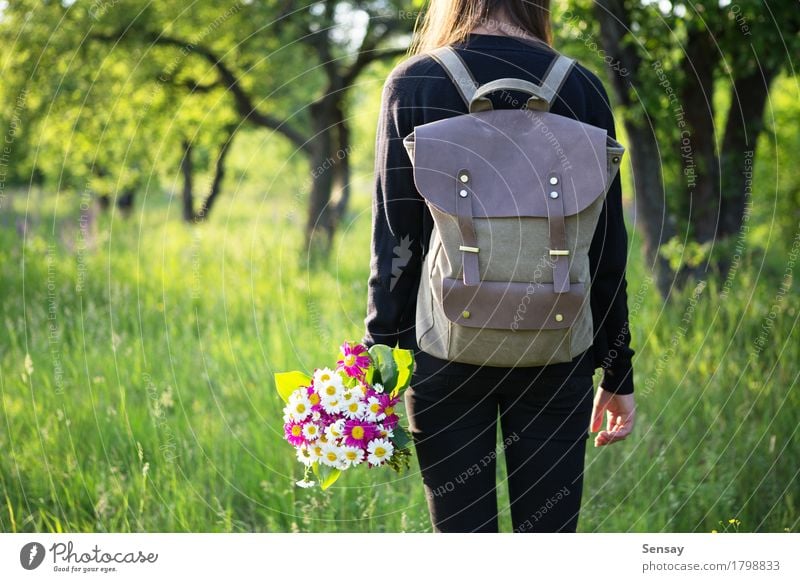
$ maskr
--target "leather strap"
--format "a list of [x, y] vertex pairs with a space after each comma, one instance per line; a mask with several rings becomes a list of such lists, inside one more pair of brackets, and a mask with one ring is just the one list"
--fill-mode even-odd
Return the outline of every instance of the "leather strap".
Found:
[[[477, 238], [475, 232], [473, 219], [472, 200], [473, 195], [469, 184], [470, 174], [466, 169], [460, 169], [456, 177], [454, 194], [456, 199], [455, 209], [458, 225], [462, 239], [461, 249], [462, 259], [462, 265], [464, 285], [473, 286], [480, 284], [480, 277]], [[462, 181], [462, 176], [467, 176], [467, 182]]]
[[556, 95], [560, 89], [575, 63], [574, 59], [568, 57], [560, 53], [551, 63], [546, 73], [540, 86], [539, 97], [548, 104], [548, 110], [552, 105]]
[[478, 86], [478, 84], [461, 58], [456, 51], [449, 46], [443, 46], [431, 51], [430, 54], [444, 69], [447, 74], [456, 86], [463, 100], [468, 107]]
[[[491, 109], [491, 103], [485, 96], [492, 91], [499, 89], [509, 89], [521, 91], [531, 94], [534, 98], [527, 100], [528, 108], [548, 111], [552, 105], [554, 99], [574, 65], [575, 60], [557, 52], [551, 61], [540, 85], [513, 78], [498, 79], [480, 86], [470, 72], [460, 55], [451, 46], [447, 45], [433, 50], [428, 53], [439, 63], [456, 86], [469, 111], [472, 112]], [[477, 96], [475, 91], [481, 90]]]
[[[546, 194], [548, 206], [548, 217], [550, 241], [550, 251], [562, 252], [566, 251], [567, 254], [549, 254], [553, 267], [553, 284], [554, 292], [559, 293], [569, 292], [570, 288], [569, 271], [569, 252], [567, 246], [561, 173], [556, 172], [549, 172], [546, 178]], [[555, 178], [556, 184], [552, 183]]]
[[535, 84], [521, 79], [513, 78], [500, 78], [482, 85], [476, 90], [469, 105], [469, 109], [470, 113], [493, 109], [492, 103], [486, 96], [491, 93], [500, 89], [507, 90], [515, 90], [532, 95], [527, 101], [527, 109], [535, 109], [547, 111], [550, 104], [539, 96], [541, 92], [541, 88]]

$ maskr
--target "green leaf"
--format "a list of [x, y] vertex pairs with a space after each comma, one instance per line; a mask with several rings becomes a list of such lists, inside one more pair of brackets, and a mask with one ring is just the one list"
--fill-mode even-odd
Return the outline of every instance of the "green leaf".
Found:
[[325, 490], [333, 484], [341, 475], [342, 471], [334, 468], [330, 472], [321, 484], [321, 489]]
[[413, 441], [410, 435], [403, 427], [398, 424], [393, 429], [393, 433], [392, 442], [396, 449], [404, 449], [409, 448]]
[[290, 372], [274, 373], [276, 388], [283, 401], [288, 402], [289, 396], [298, 388], [311, 384], [312, 378], [301, 372], [294, 371]]
[[312, 470], [318, 481], [322, 490], [325, 490], [333, 484], [341, 475], [342, 470], [330, 468], [326, 466], [321, 466], [318, 461], [314, 461], [311, 466]]
[[396, 384], [390, 395], [393, 398], [402, 393], [409, 385], [413, 369], [414, 363], [413, 351], [406, 349], [393, 349], [393, 357], [397, 371], [397, 377]]
[[369, 353], [375, 368], [375, 373], [373, 376], [373, 383], [378, 382], [382, 384], [385, 390], [395, 385], [397, 380], [398, 374], [397, 366], [393, 356], [393, 349], [386, 345], [380, 344], [375, 344], [369, 349]]
[[370, 385], [374, 384], [373, 383], [373, 379], [375, 371], [375, 366], [372, 364], [366, 369], [364, 378], [366, 383]]

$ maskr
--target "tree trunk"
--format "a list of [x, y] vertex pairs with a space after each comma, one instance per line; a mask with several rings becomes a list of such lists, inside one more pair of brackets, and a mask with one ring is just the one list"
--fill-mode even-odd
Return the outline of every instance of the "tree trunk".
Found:
[[646, 117], [637, 123], [627, 118], [624, 125], [631, 143], [629, 147], [632, 166], [638, 223], [643, 237], [643, 248], [649, 267], [653, 273], [661, 296], [667, 299], [673, 282], [673, 275], [668, 262], [660, 253], [660, 247], [675, 234], [674, 218], [670, 214], [666, 205], [658, 143]]
[[327, 256], [332, 246], [335, 225], [333, 208], [331, 204], [331, 197], [334, 181], [336, 154], [333, 147], [336, 142], [334, 135], [338, 119], [336, 103], [332, 97], [339, 98], [329, 93], [327, 97], [311, 104], [311, 113], [313, 128], [310, 159], [312, 180], [306, 229], [306, 251], [318, 251]]
[[220, 148], [215, 166], [215, 171], [209, 193], [195, 218], [199, 221], [206, 220], [220, 192], [223, 179], [225, 175], [225, 167], [226, 159], [234, 138], [237, 126], [234, 125], [226, 127], [225, 139]]
[[183, 145], [184, 155], [181, 161], [181, 170], [183, 178], [183, 186], [182, 201], [183, 217], [186, 222], [193, 222], [195, 217], [194, 213], [193, 190], [193, 168], [192, 157], [193, 145], [188, 140], [184, 140]]
[[121, 195], [118, 196], [116, 201], [117, 207], [123, 217], [128, 218], [132, 212], [135, 198], [136, 189], [132, 186], [124, 189]]
[[779, 69], [776, 65], [771, 68], [755, 67], [753, 71], [735, 79], [731, 91], [731, 103], [721, 148], [721, 182], [722, 186], [721, 217], [717, 232], [719, 237], [738, 235], [746, 209], [746, 199], [750, 191], [752, 166], [755, 156], [758, 137], [765, 127], [763, 121], [765, 104], [772, 83]]
[[681, 166], [689, 214], [685, 217], [691, 226], [693, 240], [702, 243], [715, 240], [720, 207], [718, 193], [720, 173], [719, 162], [716, 151], [713, 99], [714, 71], [719, 60], [719, 53], [711, 32], [705, 28], [689, 32], [685, 58], [687, 73], [680, 93], [687, 126], [681, 133]]
[[[675, 229], [674, 221], [665, 203], [660, 153], [656, 137], [650, 121], [644, 110], [640, 116], [625, 115], [624, 125], [630, 142], [627, 147], [633, 168], [634, 190], [637, 212], [637, 221], [641, 226], [645, 256], [654, 275], [657, 287], [664, 298], [668, 297], [672, 283], [672, 273], [667, 260], [660, 255], [659, 248], [674, 235]], [[630, 18], [622, 0], [597, 0], [592, 11], [600, 24], [600, 39], [606, 54], [613, 56], [619, 66], [608, 68], [616, 101], [629, 111], [640, 105], [634, 99], [635, 92], [631, 92], [631, 86], [636, 84], [636, 80], [643, 63], [635, 48], [635, 43], [624, 43], [623, 39], [630, 29]], [[625, 70], [628, 74], [622, 75], [619, 70]]]
[[343, 108], [343, 99], [338, 105], [336, 111], [338, 115], [338, 119], [336, 123], [336, 130], [337, 144], [335, 172], [335, 187], [338, 191], [338, 197], [335, 205], [333, 229], [335, 233], [346, 212], [349, 201], [351, 190], [351, 173], [350, 169], [351, 139], [349, 127], [345, 122]]

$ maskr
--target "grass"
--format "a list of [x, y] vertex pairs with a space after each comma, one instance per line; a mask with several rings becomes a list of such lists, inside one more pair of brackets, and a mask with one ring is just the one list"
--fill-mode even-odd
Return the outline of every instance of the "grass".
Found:
[[[0, 396], [2, 403], [0, 434], [0, 531], [430, 531], [420, 474], [371, 471], [344, 476], [326, 493], [294, 487], [303, 472], [281, 435], [280, 407], [270, 379], [275, 371], [311, 368], [332, 359], [342, 338], [360, 338], [365, 304], [370, 221], [368, 201], [357, 194], [329, 266], [308, 264], [300, 251], [303, 212], [291, 214], [293, 201], [245, 189], [221, 203], [210, 223], [191, 229], [182, 224], [168, 198], [149, 196], [130, 220], [99, 215], [81, 242], [77, 217], [46, 197], [16, 198], [14, 212], [0, 217]], [[637, 253], [633, 253], [628, 278], [639, 417], [634, 435], [623, 444], [589, 450], [580, 531], [712, 531], [736, 517], [741, 532], [798, 530], [798, 374], [800, 363], [796, 293], [790, 288], [774, 317], [768, 316], [777, 299], [782, 266], [778, 261], [767, 275], [752, 255], [738, 270], [726, 297], [714, 278], [698, 293], [692, 285], [663, 304]], [[23, 242], [13, 225], [27, 206], [38, 210]], [[504, 531], [512, 530], [507, 510], [500, 521]], [[507, 506], [505, 485], [500, 486], [500, 505]]]

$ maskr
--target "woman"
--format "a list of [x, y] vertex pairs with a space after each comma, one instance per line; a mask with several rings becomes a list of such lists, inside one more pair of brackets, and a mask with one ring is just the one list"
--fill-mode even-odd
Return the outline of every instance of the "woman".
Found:
[[[634, 424], [633, 382], [625, 273], [627, 242], [618, 175], [609, 189], [590, 250], [592, 284], [591, 303], [595, 334], [593, 346], [573, 361], [537, 367], [498, 368], [440, 360], [420, 350], [415, 337], [415, 313], [421, 263], [428, 246], [433, 224], [431, 215], [414, 184], [412, 166], [401, 141], [415, 126], [466, 112], [466, 106], [443, 68], [424, 51], [452, 44], [480, 85], [501, 77], [517, 77], [539, 83], [555, 54], [550, 46], [549, 0], [432, 0], [416, 39], [411, 56], [394, 68], [384, 84], [376, 147], [376, 175], [368, 310], [363, 344], [380, 343], [415, 350], [416, 366], [405, 401], [434, 532], [497, 532], [496, 459], [504, 457], [508, 476], [511, 516], [515, 532], [575, 532], [582, 499], [585, 446], [590, 433], [600, 430], [604, 413], [608, 426], [595, 437], [595, 447], [626, 439]], [[577, 62], [549, 111], [601, 127], [615, 138], [614, 121], [605, 89], [598, 77]], [[593, 373], [600, 366], [604, 373], [594, 399]], [[495, 109], [509, 106], [498, 95], [494, 95]], [[497, 440], [498, 414], [502, 438]]]

